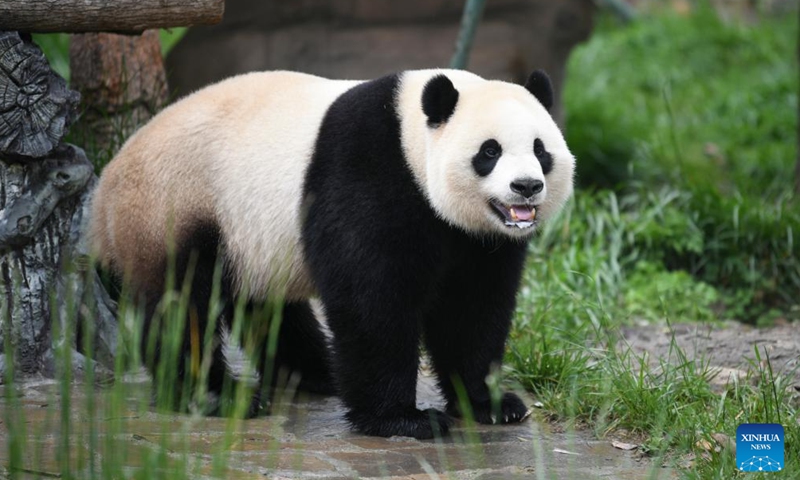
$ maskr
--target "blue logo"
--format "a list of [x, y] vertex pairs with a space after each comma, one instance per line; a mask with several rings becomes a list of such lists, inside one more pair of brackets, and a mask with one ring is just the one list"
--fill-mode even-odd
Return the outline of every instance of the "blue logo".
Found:
[[784, 427], [779, 424], [740, 424], [736, 432], [736, 463], [739, 470], [745, 472], [774, 472], [781, 471], [785, 468], [784, 457]]

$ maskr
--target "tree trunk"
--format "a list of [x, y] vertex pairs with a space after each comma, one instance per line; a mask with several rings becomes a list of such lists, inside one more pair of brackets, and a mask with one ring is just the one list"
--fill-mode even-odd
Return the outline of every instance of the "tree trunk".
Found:
[[[57, 365], [63, 365], [63, 358], [56, 355], [56, 347], [70, 354], [71, 373], [81, 374], [87, 367], [105, 376], [111, 373], [100, 365], [111, 366], [117, 338], [117, 326], [113, 306], [93, 269], [80, 269], [73, 260], [87, 255], [80, 234], [88, 205], [89, 188], [94, 180], [92, 167], [81, 148], [62, 143], [62, 139], [74, 117], [79, 94], [67, 89], [65, 81], [51, 70], [41, 51], [27, 39], [14, 32], [0, 32], [0, 111], [3, 117], [0, 129], [0, 296], [0, 368], [3, 380], [34, 375], [55, 376]], [[99, 364], [83, 355], [85, 345], [90, 345]], [[76, 335], [79, 331], [84, 334], [80, 341]]]
[[15, 32], [0, 32], [0, 155], [7, 159], [40, 158], [52, 151], [66, 133], [67, 126], [75, 119], [76, 106], [80, 98], [76, 92], [69, 91], [64, 80], [52, 71], [40, 50], [28, 41], [24, 42], [22, 37]]
[[84, 146], [99, 169], [108, 162], [125, 139], [163, 107], [167, 100], [168, 91], [158, 32], [149, 29], [140, 36], [132, 36], [104, 33], [94, 33], [73, 35], [70, 46], [71, 86], [81, 94], [82, 115], [72, 130], [77, 143]]
[[224, 9], [224, 0], [3, 0], [0, 4], [0, 30], [15, 30], [31, 32], [119, 32], [138, 33], [147, 29], [168, 28], [180, 26], [205, 25], [216, 24], [222, 20]]

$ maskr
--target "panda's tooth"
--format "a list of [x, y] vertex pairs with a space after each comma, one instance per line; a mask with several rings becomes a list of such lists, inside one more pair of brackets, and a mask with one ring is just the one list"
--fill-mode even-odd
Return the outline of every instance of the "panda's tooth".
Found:
[[512, 207], [509, 208], [510, 215], [513, 221], [518, 221], [518, 216], [514, 208]]
[[536, 214], [537, 212], [535, 207], [531, 207], [530, 212], [531, 210], [531, 220], [534, 220], [536, 218]]

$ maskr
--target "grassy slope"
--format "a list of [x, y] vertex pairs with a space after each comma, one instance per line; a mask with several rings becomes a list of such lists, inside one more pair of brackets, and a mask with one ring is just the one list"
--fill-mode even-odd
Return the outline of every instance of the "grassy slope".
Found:
[[790, 187], [790, 171], [795, 157], [797, 111], [796, 18], [793, 14], [781, 19], [770, 19], [757, 26], [724, 25], [711, 12], [701, 11], [689, 17], [663, 16], [625, 28], [604, 28], [586, 45], [578, 49], [571, 59], [565, 97], [568, 120], [568, 137], [581, 163], [581, 180], [587, 184], [610, 183], [632, 177], [658, 182], [714, 188], [726, 193], [777, 194]]
[[506, 363], [516, 379], [539, 396], [546, 410], [562, 419], [590, 425], [599, 435], [622, 430], [643, 436], [643, 451], [681, 461], [696, 455], [685, 475], [697, 478], [729, 478], [734, 475], [734, 457], [730, 449], [707, 452], [704, 441], [716, 444], [710, 435], [721, 432], [732, 437], [741, 422], [779, 422], [787, 426], [787, 475], [800, 475], [800, 449], [795, 407], [787, 396], [785, 381], [763, 370], [756, 385], [734, 385], [722, 395], [712, 392], [706, 380], [703, 359], [685, 359], [677, 348], [670, 363], [657, 370], [615, 346], [619, 325], [632, 320], [708, 321], [723, 317], [766, 323], [777, 317], [797, 319], [800, 285], [800, 252], [793, 239], [800, 230], [800, 209], [790, 190], [796, 151], [797, 112], [796, 15], [750, 27], [721, 24], [711, 13], [702, 11], [687, 18], [660, 15], [624, 28], [604, 23], [589, 43], [577, 50], [570, 61], [565, 94], [568, 140], [578, 158], [581, 187], [560, 224], [550, 226], [534, 243]]

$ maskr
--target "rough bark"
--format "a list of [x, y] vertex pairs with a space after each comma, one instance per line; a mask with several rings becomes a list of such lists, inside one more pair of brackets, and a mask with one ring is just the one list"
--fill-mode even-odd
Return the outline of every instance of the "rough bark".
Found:
[[[7, 253], [11, 250], [22, 248], [30, 243], [60, 203], [84, 189], [93, 174], [93, 170], [83, 151], [74, 146], [62, 145], [57, 148], [45, 159], [35, 162], [30, 162], [28, 168], [19, 169], [9, 165], [6, 172], [7, 176], [4, 185], [9, 187], [3, 192], [9, 196], [4, 199], [3, 208], [0, 212], [0, 253]], [[17, 197], [13, 192], [19, 192]]]
[[168, 96], [167, 85], [158, 32], [150, 29], [139, 36], [133, 36], [105, 33], [94, 33], [73, 35], [70, 46], [71, 86], [81, 94], [82, 115], [72, 130], [76, 142], [85, 147], [98, 166], [106, 164], [126, 138], [164, 106]]
[[25, 42], [17, 32], [0, 32], [0, 155], [7, 159], [39, 158], [53, 150], [65, 133], [69, 125], [74, 119], [75, 110], [80, 97], [76, 92], [69, 91], [65, 81], [52, 70], [40, 49], [31, 43]]
[[[111, 365], [116, 345], [116, 323], [113, 304], [102, 287], [94, 269], [81, 267], [75, 260], [87, 256], [80, 232], [88, 206], [90, 188], [94, 180], [92, 166], [82, 149], [62, 142], [74, 115], [79, 94], [66, 88], [66, 81], [50, 70], [39, 48], [14, 32], [2, 32], [0, 36], [0, 44], [5, 45], [4, 55], [0, 55], [0, 110], [3, 114], [0, 133], [0, 290], [0, 372], [0, 382], [8, 378], [4, 371], [12, 365], [15, 378], [41, 375], [53, 377], [61, 359], [55, 352], [58, 345], [72, 351], [72, 373], [81, 374], [89, 367], [106, 379], [111, 374], [100, 365]], [[100, 364], [83, 356], [83, 346], [91, 343], [94, 357]]]
[[198, 25], [208, 25], [221, 22], [224, 10], [224, 0], [28, 0], [3, 0], [0, 4], [0, 30], [15, 30], [33, 32], [126, 32], [135, 33], [150, 29]]

